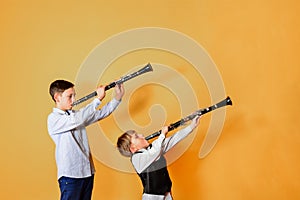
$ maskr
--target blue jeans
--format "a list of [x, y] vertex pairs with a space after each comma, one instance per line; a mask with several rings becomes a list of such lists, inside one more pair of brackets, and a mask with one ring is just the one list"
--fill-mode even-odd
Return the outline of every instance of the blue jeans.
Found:
[[82, 178], [76, 178], [62, 177], [58, 180], [61, 193], [61, 200], [91, 200], [93, 185], [94, 179], [94, 175], [90, 176], [92, 177]]

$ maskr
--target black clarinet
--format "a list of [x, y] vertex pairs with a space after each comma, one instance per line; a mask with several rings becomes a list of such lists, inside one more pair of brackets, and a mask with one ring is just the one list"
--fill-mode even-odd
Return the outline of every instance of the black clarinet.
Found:
[[[168, 127], [168, 131], [174, 130], [174, 129], [178, 128], [178, 127], [183, 125], [188, 121], [192, 120], [194, 117], [203, 115], [216, 109], [219, 108], [229, 105], [232, 105], [232, 102], [229, 96], [227, 98], [214, 105], [211, 106], [203, 109], [201, 109], [190, 115], [184, 118], [183, 118], [176, 122], [169, 125]], [[161, 134], [161, 130], [160, 130], [144, 138], [147, 140], [149, 140], [160, 135]]]
[[[120, 84], [127, 81], [131, 79], [147, 72], [153, 71], [153, 69], [150, 63], [149, 62], [146, 66], [141, 69], [137, 71], [122, 77], [120, 79], [116, 81], [111, 83], [105, 87], [105, 91], [110, 89], [114, 87], [118, 84]], [[97, 92], [95, 91], [81, 98], [73, 103], [72, 106], [75, 106], [93, 97], [97, 96]]]

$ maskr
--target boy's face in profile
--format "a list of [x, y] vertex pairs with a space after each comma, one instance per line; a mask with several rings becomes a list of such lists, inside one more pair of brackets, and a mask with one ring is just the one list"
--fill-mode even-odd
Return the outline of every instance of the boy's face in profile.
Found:
[[131, 149], [132, 153], [133, 153], [141, 149], [146, 148], [150, 145], [149, 144], [148, 142], [142, 134], [134, 133], [133, 135], [132, 133], [131, 140]]
[[64, 111], [72, 109], [72, 105], [75, 100], [75, 90], [72, 86], [72, 88], [70, 88], [61, 93], [56, 93], [55, 96], [56, 103], [56, 107]]

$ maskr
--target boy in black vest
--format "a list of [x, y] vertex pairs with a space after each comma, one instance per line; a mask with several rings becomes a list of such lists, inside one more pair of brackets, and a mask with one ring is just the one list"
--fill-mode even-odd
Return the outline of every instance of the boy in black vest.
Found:
[[172, 200], [171, 190], [172, 184], [167, 168], [166, 158], [165, 160], [164, 154], [180, 141], [190, 134], [194, 128], [198, 126], [200, 117], [195, 117], [192, 121], [190, 125], [179, 131], [170, 137], [165, 138], [168, 131], [168, 126], [163, 127], [160, 136], [150, 144], [148, 142], [142, 134], [135, 133], [137, 132], [133, 130], [127, 131], [118, 138], [117, 145], [119, 151], [122, 155], [127, 157], [131, 157], [132, 164], [140, 178], [142, 182], [144, 190], [143, 191], [142, 200]]

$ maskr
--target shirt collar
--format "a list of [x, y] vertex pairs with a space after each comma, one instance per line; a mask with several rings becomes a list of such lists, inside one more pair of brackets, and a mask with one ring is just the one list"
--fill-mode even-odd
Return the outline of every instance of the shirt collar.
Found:
[[146, 148], [141, 149], [136, 152], [137, 153], [141, 153], [145, 151], [150, 150], [152, 148], [152, 144], [148, 144], [150, 145]]
[[[53, 111], [54, 113], [59, 113], [59, 114], [68, 114], [68, 115], [71, 113], [71, 111], [64, 111], [60, 109], [55, 107], [55, 108], [53, 108]], [[69, 114], [68, 113], [69, 113]]]

